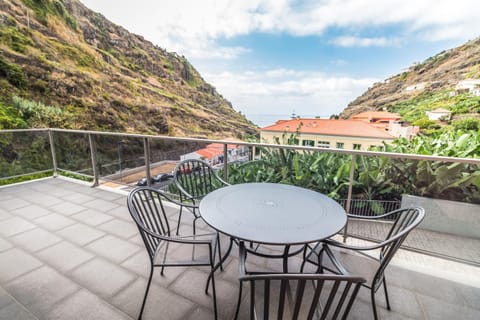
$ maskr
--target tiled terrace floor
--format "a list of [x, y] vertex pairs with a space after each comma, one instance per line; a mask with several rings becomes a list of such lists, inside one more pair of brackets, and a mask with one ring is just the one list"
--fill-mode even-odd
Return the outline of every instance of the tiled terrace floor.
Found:
[[[136, 319], [146, 283], [149, 266], [144, 248], [126, 208], [126, 194], [88, 186], [62, 178], [41, 180], [0, 189], [0, 319]], [[480, 319], [480, 272], [479, 268], [417, 254], [401, 251], [387, 272], [393, 310], [389, 312], [380, 307], [381, 319]], [[145, 319], [213, 319], [211, 298], [202, 292], [209, 268], [169, 268], [163, 277], [157, 272], [154, 276], [153, 285], [146, 308]], [[237, 291], [237, 260], [234, 253], [227, 263], [225, 271], [216, 274], [220, 319], [231, 319], [235, 307]], [[362, 289], [351, 314], [351, 319], [371, 319], [368, 291]], [[255, 267], [265, 269], [277, 269], [280, 265], [262, 260], [249, 260]], [[291, 270], [299, 265], [300, 259], [291, 259]], [[377, 295], [380, 306], [385, 305], [380, 290]], [[182, 230], [189, 230], [188, 220]], [[171, 217], [175, 217], [175, 208], [171, 209]]]

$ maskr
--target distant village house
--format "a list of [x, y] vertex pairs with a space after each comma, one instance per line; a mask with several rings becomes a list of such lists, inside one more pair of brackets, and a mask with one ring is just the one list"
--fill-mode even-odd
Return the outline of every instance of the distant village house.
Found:
[[410, 140], [411, 138], [419, 133], [419, 126], [409, 126], [404, 124], [401, 120], [401, 116], [397, 113], [393, 113], [385, 111], [369, 111], [354, 115], [349, 119], [363, 121], [379, 129], [387, 131], [394, 137], [401, 137], [406, 138]]
[[473, 94], [473, 95], [480, 96], [480, 79], [464, 79], [466, 80], [459, 81], [456, 86], [455, 89], [456, 92], [469, 92]]
[[260, 134], [261, 142], [271, 143], [275, 143], [275, 137], [281, 138], [284, 133], [291, 134], [298, 133], [297, 139], [297, 144], [303, 146], [313, 146], [327, 148], [362, 150], [368, 150], [372, 147], [377, 146], [382, 146], [384, 142], [388, 142], [393, 141], [395, 137], [384, 130], [376, 128], [365, 121], [351, 120], [319, 119], [301, 118], [300, 119], [280, 120], [273, 125], [262, 128]]
[[446, 109], [442, 108], [437, 108], [437, 109], [429, 111], [426, 112], [427, 116], [429, 120], [437, 121], [442, 120], [450, 120], [451, 118], [452, 112]]
[[[206, 147], [187, 154], [182, 155], [180, 158], [181, 160], [192, 159], [198, 159], [203, 160], [207, 162], [213, 166], [223, 166], [224, 160], [224, 145], [220, 143], [213, 143], [206, 146]], [[247, 146], [245, 146], [234, 144], [227, 144], [227, 152], [228, 162], [243, 161], [247, 161], [249, 156], [249, 150]], [[230, 139], [226, 141], [239, 142], [238, 140]]]

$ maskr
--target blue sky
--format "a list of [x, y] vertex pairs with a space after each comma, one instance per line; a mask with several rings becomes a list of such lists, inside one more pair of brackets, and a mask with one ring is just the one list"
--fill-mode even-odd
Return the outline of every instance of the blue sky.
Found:
[[413, 63], [422, 61], [439, 52], [459, 45], [480, 35], [480, 7], [475, 0], [299, 0], [138, 0], [134, 1], [104, 0], [80, 0], [86, 5], [116, 23], [169, 51], [173, 51], [185, 56], [209, 83], [215, 86], [218, 92], [231, 102], [235, 108], [261, 127], [289, 117], [293, 113], [302, 117], [327, 116], [339, 113], [353, 100], [375, 82], [399, 73]]

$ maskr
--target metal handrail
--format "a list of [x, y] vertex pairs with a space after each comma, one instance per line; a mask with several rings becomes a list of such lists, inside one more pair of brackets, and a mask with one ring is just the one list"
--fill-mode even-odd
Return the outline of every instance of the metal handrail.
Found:
[[256, 148], [279, 148], [296, 150], [309, 151], [326, 152], [350, 155], [379, 156], [383, 157], [416, 160], [421, 160], [447, 162], [462, 163], [480, 165], [480, 159], [476, 158], [463, 158], [442, 156], [411, 154], [388, 152], [368, 151], [344, 149], [328, 148], [305, 146], [298, 146], [277, 144], [257, 143], [237, 141], [219, 140], [196, 138], [177, 137], [140, 134], [122, 133], [98, 131], [81, 130], [48, 128], [41, 129], [11, 129], [1, 130], [0, 132], [17, 132], [40, 131], [64, 132], [85, 134], [117, 136], [121, 137], [146, 138], [173, 141], [210, 143], [231, 144], [255, 147]]

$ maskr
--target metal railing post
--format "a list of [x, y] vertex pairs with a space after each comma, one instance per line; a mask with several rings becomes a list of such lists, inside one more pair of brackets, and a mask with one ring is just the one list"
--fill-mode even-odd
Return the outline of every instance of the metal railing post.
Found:
[[[353, 182], [354, 178], [355, 166], [356, 155], [352, 153], [351, 167], [350, 169], [349, 186], [346, 205], [346, 210], [347, 214], [350, 213], [352, 197]], [[347, 242], [346, 241], [348, 230], [348, 219], [347, 217], [347, 222], [344, 228], [343, 237], [343, 242]]]
[[57, 170], [58, 170], [56, 158], [56, 154], [53, 136], [53, 131], [50, 129], [48, 129], [48, 134], [51, 152], [53, 169], [53, 177], [57, 177], [58, 173]]
[[224, 148], [223, 153], [224, 159], [223, 174], [223, 178], [226, 182], [228, 178], [228, 167], [227, 169], [228, 162], [228, 145], [226, 144], [224, 144]]
[[89, 133], [88, 135], [90, 152], [91, 156], [92, 167], [93, 175], [94, 179], [92, 187], [95, 187], [99, 185], [99, 176], [97, 164], [97, 154], [96, 141], [92, 134]]
[[144, 145], [144, 150], [145, 164], [146, 176], [147, 182], [147, 186], [151, 187], [151, 180], [150, 161], [150, 148], [149, 137], [148, 139], [147, 137], [143, 139]]

